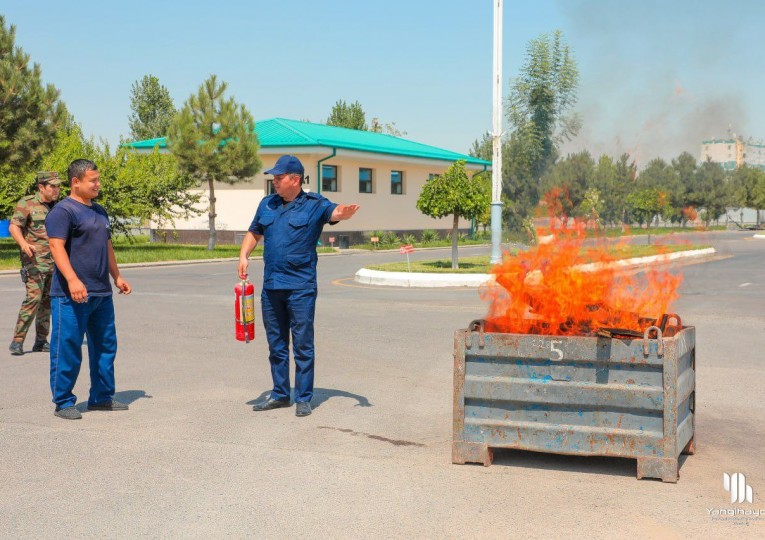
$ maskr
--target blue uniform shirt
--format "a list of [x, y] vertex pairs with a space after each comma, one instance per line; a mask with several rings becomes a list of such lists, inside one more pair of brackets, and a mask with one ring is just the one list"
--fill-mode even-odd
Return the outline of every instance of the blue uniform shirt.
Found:
[[264, 289], [316, 289], [316, 267], [317, 259], [316, 246], [324, 225], [329, 223], [332, 214], [337, 205], [319, 194], [301, 191], [295, 199], [286, 205], [278, 194], [267, 196], [261, 202], [248, 231], [264, 237]]
[[[110, 226], [108, 216], [104, 208], [95, 202], [88, 206], [68, 197], [59, 202], [48, 214], [45, 222], [48, 238], [65, 239], [65, 248], [76, 275], [85, 286], [89, 296], [112, 296], [112, 289], [109, 279], [108, 244], [110, 237]], [[67, 282], [55, 267], [50, 292], [51, 297], [70, 296]]]

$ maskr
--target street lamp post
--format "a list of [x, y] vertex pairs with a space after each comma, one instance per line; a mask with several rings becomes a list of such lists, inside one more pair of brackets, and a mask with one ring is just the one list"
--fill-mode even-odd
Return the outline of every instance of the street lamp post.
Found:
[[501, 146], [502, 126], [502, 0], [494, 0], [494, 39], [493, 62], [493, 126], [492, 139], [493, 145], [492, 168], [491, 236], [492, 240], [491, 264], [495, 264], [501, 261], [501, 251], [500, 247], [502, 228], [502, 205], [501, 198], [502, 176], [502, 150]]

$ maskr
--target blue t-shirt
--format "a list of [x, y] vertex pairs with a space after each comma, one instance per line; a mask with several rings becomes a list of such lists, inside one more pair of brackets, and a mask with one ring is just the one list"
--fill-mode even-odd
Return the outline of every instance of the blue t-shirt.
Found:
[[337, 205], [317, 193], [301, 191], [293, 201], [285, 205], [283, 199], [277, 194], [270, 195], [262, 200], [248, 230], [254, 234], [264, 236], [264, 289], [315, 289], [317, 285], [316, 280], [316, 266], [317, 260], [316, 245], [325, 224], [330, 223], [331, 216]]
[[[45, 222], [48, 238], [65, 239], [65, 248], [77, 277], [84, 283], [89, 296], [112, 296], [112, 288], [109, 279], [108, 244], [110, 237], [110, 226], [108, 216], [104, 208], [96, 203], [86, 205], [68, 197], [56, 204], [48, 214]], [[70, 296], [67, 282], [56, 266], [52, 279], [50, 295], [55, 297]]]

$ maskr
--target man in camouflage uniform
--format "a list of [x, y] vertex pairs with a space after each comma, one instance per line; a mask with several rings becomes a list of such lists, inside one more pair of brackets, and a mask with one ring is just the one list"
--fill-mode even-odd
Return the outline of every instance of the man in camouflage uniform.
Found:
[[22, 304], [9, 349], [12, 355], [23, 355], [23, 343], [32, 321], [36, 319], [36, 339], [32, 350], [36, 352], [49, 351], [48, 335], [50, 327], [50, 289], [53, 270], [53, 262], [45, 226], [45, 222], [48, 212], [59, 198], [61, 180], [57, 172], [37, 172], [37, 190], [35, 194], [24, 197], [17, 204], [9, 227], [11, 235], [19, 246], [22, 267], [21, 275], [26, 287], [26, 296]]

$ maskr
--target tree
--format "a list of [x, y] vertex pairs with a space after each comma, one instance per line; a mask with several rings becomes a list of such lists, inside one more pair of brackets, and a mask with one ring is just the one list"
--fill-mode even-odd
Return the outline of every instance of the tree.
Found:
[[569, 112], [577, 100], [578, 72], [577, 64], [563, 38], [562, 32], [558, 30], [551, 34], [543, 34], [539, 37], [531, 40], [527, 46], [526, 59], [519, 76], [513, 81], [507, 109], [508, 118], [514, 129], [514, 134], [523, 139], [531, 158], [529, 173], [538, 180], [554, 160], [560, 143], [575, 137], [582, 125], [578, 115]]
[[[668, 198], [666, 194], [655, 187], [645, 187], [630, 193], [627, 197], [627, 202], [631, 208], [631, 214], [638, 222], [641, 225], [645, 223], [649, 229], [651, 223], [657, 214], [663, 211], [668, 203]], [[647, 240], [650, 245], [650, 230]]]
[[329, 117], [326, 122], [327, 125], [341, 127], [358, 130], [369, 130], [366, 123], [365, 114], [360, 103], [357, 101], [351, 104], [346, 104], [345, 100], [338, 100], [333, 107]]
[[[179, 217], [186, 217], [200, 212], [193, 206], [201, 199], [199, 195], [188, 190], [197, 187], [197, 181], [181, 172], [174, 156], [167, 154], [160, 154], [158, 148], [149, 154], [140, 154], [123, 146], [113, 153], [107, 145], [99, 146], [91, 139], [85, 138], [80, 127], [70, 117], [62, 129], [58, 132], [53, 150], [44, 157], [40, 169], [58, 171], [64, 177], [68, 166], [74, 159], [81, 158], [90, 159], [97, 164], [102, 180], [102, 187], [98, 201], [109, 213], [112, 231], [129, 236], [136, 220], [172, 221]], [[25, 185], [32, 186], [35, 171], [30, 171], [25, 178]]]
[[676, 173], [679, 184], [679, 189], [671, 195], [671, 204], [676, 208], [680, 209], [680, 221], [683, 227], [685, 227], [689, 214], [693, 214], [696, 210], [692, 210], [688, 198], [688, 194], [693, 185], [697, 167], [696, 159], [689, 152], [683, 152], [676, 158], [672, 160], [672, 167]]
[[41, 67], [35, 63], [30, 68], [30, 56], [19, 47], [15, 46], [15, 25], [6, 26], [5, 18], [0, 14], [0, 216], [10, 215], [17, 200], [28, 186], [23, 178], [24, 174], [35, 169], [53, 146], [58, 130], [67, 118], [66, 108], [59, 98], [60, 92], [51, 84], [44, 85], [41, 79]]
[[721, 165], [707, 160], [698, 167], [694, 176], [693, 189], [688, 195], [688, 199], [692, 206], [703, 209], [700, 215], [706, 226], [726, 213], [726, 208], [732, 204], [731, 197], [731, 186]]
[[374, 117], [371, 125], [369, 131], [377, 133], [383, 133], [397, 137], [401, 137], [407, 134], [407, 131], [402, 131], [398, 129], [395, 122], [381, 124], [376, 117]]
[[154, 220], [161, 224], [168, 222], [172, 223], [176, 218], [185, 218], [201, 213], [195, 206], [200, 200], [202, 195], [189, 190], [198, 186], [198, 182], [179, 167], [178, 160], [172, 154], [162, 154], [155, 148], [150, 154], [140, 154], [133, 150], [121, 146], [112, 156], [107, 147], [102, 151], [100, 166], [102, 181], [102, 190], [99, 200], [107, 209], [113, 224], [113, 229], [128, 235], [131, 227], [136, 221]]
[[442, 174], [427, 182], [424, 186], [416, 204], [417, 208], [424, 214], [434, 218], [440, 218], [453, 215], [453, 223], [451, 235], [452, 241], [452, 269], [458, 269], [458, 232], [459, 218], [472, 219], [479, 216], [490, 204], [490, 193], [486, 188], [486, 183], [479, 181], [475, 176], [469, 180], [464, 159], [454, 163]]
[[227, 83], [217, 81], [216, 75], [211, 75], [200, 87], [197, 93], [190, 96], [171, 124], [168, 134], [168, 146], [177, 159], [181, 171], [200, 182], [207, 182], [209, 209], [209, 233], [208, 250], [213, 250], [216, 244], [215, 213], [215, 182], [233, 184], [257, 173], [262, 165], [258, 156], [259, 144], [252, 115], [243, 105], [238, 105], [233, 98], [224, 98]]
[[149, 74], [133, 84], [131, 90], [131, 108], [132, 112], [129, 118], [129, 123], [131, 132], [130, 136], [134, 140], [141, 140], [157, 138], [167, 135], [170, 124], [176, 112], [174, 104], [167, 88], [159, 83], [158, 78]]
[[681, 183], [679, 175], [675, 167], [669, 165], [663, 160], [657, 157], [649, 162], [645, 169], [637, 177], [636, 189], [656, 188], [667, 196], [666, 204], [662, 209], [661, 214], [665, 221], [680, 222], [685, 218], [683, 214], [685, 195], [685, 186]]
[[[569, 155], [564, 159], [559, 160], [542, 179], [543, 190], [546, 194], [557, 187], [556, 194], [560, 199], [554, 206], [558, 209], [559, 213], [556, 217], [564, 218], [573, 217], [581, 217], [592, 212], [593, 208], [589, 206], [584, 210], [580, 207], [585, 200], [586, 190], [594, 184], [595, 163], [587, 150]], [[551, 201], [546, 196], [548, 205]]]
[[468, 153], [472, 157], [488, 161], [492, 161], [493, 157], [493, 138], [490, 132], [486, 131], [481, 138], [474, 141]]

